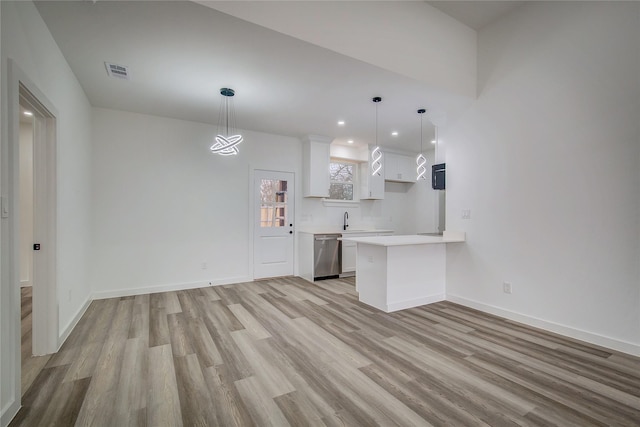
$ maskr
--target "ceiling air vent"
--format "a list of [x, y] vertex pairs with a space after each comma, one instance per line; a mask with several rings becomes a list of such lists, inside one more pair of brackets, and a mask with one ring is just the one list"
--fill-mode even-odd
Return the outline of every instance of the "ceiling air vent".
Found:
[[129, 80], [130, 78], [128, 67], [121, 65], [105, 62], [106, 69], [109, 76], [117, 78]]

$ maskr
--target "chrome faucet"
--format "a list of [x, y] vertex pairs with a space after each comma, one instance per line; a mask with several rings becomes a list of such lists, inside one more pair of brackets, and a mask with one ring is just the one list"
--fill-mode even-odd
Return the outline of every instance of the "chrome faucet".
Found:
[[345, 230], [346, 231], [349, 225], [348, 224], [348, 220], [349, 216], [347, 211], [345, 211], [343, 218], [343, 230]]

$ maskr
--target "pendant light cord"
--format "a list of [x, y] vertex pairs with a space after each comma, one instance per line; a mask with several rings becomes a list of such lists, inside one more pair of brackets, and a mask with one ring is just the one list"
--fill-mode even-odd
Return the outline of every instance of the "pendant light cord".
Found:
[[229, 109], [228, 107], [229, 97], [225, 96], [224, 99], [225, 103], [226, 119], [226, 134], [224, 135], [228, 136], [229, 134]]
[[424, 150], [423, 149], [423, 114], [420, 115], [421, 121], [421, 154], [422, 154]]
[[375, 107], [376, 107], [375, 110], [375, 138], [376, 146], [379, 146], [378, 141], [378, 106], [379, 102], [376, 102]]

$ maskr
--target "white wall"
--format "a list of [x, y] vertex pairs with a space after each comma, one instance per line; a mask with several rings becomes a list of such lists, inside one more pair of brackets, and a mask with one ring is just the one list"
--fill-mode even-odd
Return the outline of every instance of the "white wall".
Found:
[[[302, 154], [300, 141], [294, 138], [244, 131], [244, 141], [237, 156], [216, 156], [209, 151], [216, 129], [212, 125], [96, 108], [93, 112], [93, 202], [94, 207], [92, 281], [96, 297], [149, 292], [185, 286], [191, 287], [210, 282], [214, 284], [233, 283], [252, 279], [250, 235], [250, 170], [257, 169], [291, 171], [296, 174], [296, 189], [301, 192], [300, 169]], [[202, 269], [202, 263], [207, 263], [207, 270]]]
[[359, 224], [393, 229], [398, 233], [412, 233], [419, 226], [434, 228], [433, 190], [427, 189], [429, 183], [411, 184], [388, 183], [384, 201], [363, 201], [357, 208], [327, 207], [318, 199], [301, 198], [301, 183], [302, 146], [299, 139], [246, 131], [238, 156], [225, 157], [212, 155], [209, 150], [216, 127], [205, 124], [98, 108], [93, 108], [93, 189], [92, 268], [91, 281], [96, 298], [208, 284], [236, 283], [252, 279], [250, 221], [250, 170], [257, 169], [293, 171], [296, 175], [297, 192], [296, 211], [298, 226], [334, 224], [341, 227], [343, 211], [349, 210], [352, 229]]
[[[447, 297], [496, 313], [640, 355], [640, 155], [640, 3], [607, 2], [536, 2], [526, 5], [479, 33], [479, 97], [472, 108], [445, 128], [441, 138], [447, 150], [447, 228], [467, 231], [466, 245], [450, 245], [447, 255]], [[503, 280], [513, 283], [512, 296], [502, 291]], [[461, 209], [471, 209], [471, 220], [460, 220]]]
[[[90, 143], [90, 106], [82, 90], [37, 11], [31, 2], [3, 2], [1, 6], [2, 78], [2, 124], [7, 122], [7, 58], [12, 58], [19, 67], [55, 107], [59, 115], [57, 119], [58, 132], [57, 231], [58, 242], [57, 253], [58, 269], [57, 274], [59, 317], [59, 331], [62, 335], [78, 313], [83, 308], [89, 297], [88, 259], [89, 255], [90, 187]], [[14, 379], [20, 360], [15, 358], [20, 346], [19, 327], [20, 313], [17, 283], [7, 283], [12, 277], [6, 270], [7, 248], [3, 246], [2, 285], [3, 295], [0, 301], [3, 319], [1, 333], [2, 353], [0, 406], [4, 423], [19, 403], [19, 386]], [[4, 196], [8, 191], [7, 161], [5, 157], [9, 145], [7, 127], [2, 128], [2, 191]], [[9, 322], [17, 322], [18, 334], [14, 336], [15, 323]], [[3, 228], [3, 244], [6, 240]], [[18, 281], [17, 271], [13, 276]], [[7, 222], [3, 219], [3, 227]]]
[[32, 123], [21, 122], [19, 137], [20, 151], [19, 155], [20, 161], [19, 171], [20, 179], [20, 233], [20, 286], [31, 286], [33, 266], [33, 255], [32, 244], [34, 243], [33, 232], [33, 127]]
[[409, 197], [406, 209], [413, 210], [413, 223], [410, 223], [407, 234], [411, 234], [428, 232], [430, 233], [438, 231], [438, 200], [439, 190], [433, 190], [431, 186], [431, 167], [434, 163], [434, 151], [430, 151], [423, 153], [427, 161], [425, 166], [427, 170], [426, 179], [411, 186], [407, 196]]

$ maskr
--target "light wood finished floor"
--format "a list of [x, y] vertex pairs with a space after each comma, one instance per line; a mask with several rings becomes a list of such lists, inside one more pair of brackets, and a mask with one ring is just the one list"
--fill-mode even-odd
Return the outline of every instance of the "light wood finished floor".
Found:
[[447, 302], [386, 314], [358, 302], [352, 280], [329, 280], [312, 285], [296, 277], [242, 284], [94, 301], [61, 350], [51, 357], [24, 396], [23, 407], [11, 425], [84, 426], [307, 426], [410, 426], [433, 425], [470, 426], [550, 425], [567, 426], [640, 425], [640, 359], [548, 333]]
[[29, 388], [35, 379], [46, 364], [51, 356], [49, 355], [34, 357], [32, 354], [32, 287], [21, 287], [21, 360], [22, 364], [21, 375], [21, 388], [23, 395]]

